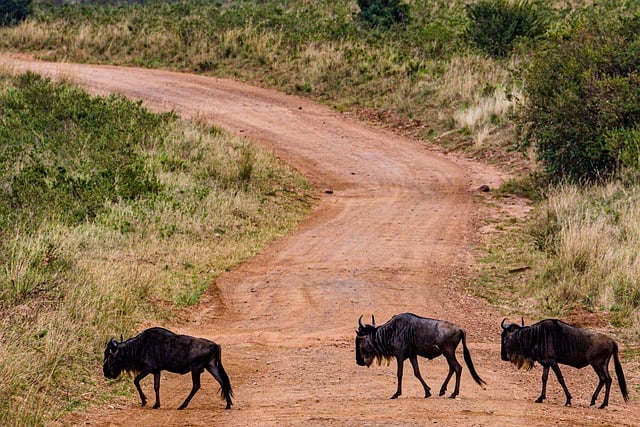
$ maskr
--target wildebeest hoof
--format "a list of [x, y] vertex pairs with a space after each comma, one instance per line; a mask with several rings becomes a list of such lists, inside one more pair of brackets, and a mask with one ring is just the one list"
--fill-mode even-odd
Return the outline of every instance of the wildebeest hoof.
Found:
[[425, 394], [425, 398], [429, 398], [431, 395], [430, 391], [426, 391]]
[[160, 408], [160, 404], [156, 403], [152, 408], [152, 409], [156, 409]]
[[539, 397], [539, 398], [535, 400], [535, 403], [542, 403], [544, 399], [543, 397]]
[[458, 394], [456, 393], [452, 393], [449, 397], [450, 399], [454, 399], [456, 398]]
[[400, 393], [394, 393], [396, 394], [392, 395], [390, 399], [395, 399], [399, 397], [400, 395]]
[[443, 396], [445, 394], [446, 390], [447, 389], [441, 389], [439, 393], [439, 396]]
[[607, 406], [607, 404], [603, 403], [603, 404], [599, 406], [599, 409], [605, 409]]

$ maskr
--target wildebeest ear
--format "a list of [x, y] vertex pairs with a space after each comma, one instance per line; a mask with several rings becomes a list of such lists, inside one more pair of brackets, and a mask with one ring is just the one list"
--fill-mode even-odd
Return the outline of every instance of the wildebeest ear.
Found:
[[524, 327], [525, 326], [524, 317], [522, 317], [521, 320], [521, 325]]

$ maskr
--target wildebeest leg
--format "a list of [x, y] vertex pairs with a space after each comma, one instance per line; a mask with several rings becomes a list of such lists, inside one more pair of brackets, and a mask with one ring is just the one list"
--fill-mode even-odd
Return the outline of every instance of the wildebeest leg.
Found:
[[154, 388], [156, 400], [153, 409], [156, 409], [160, 407], [160, 371], [154, 373]]
[[608, 365], [609, 359], [607, 359], [606, 362], [602, 362], [602, 364], [597, 366], [592, 365], [595, 371], [599, 378], [599, 383], [592, 397], [590, 405], [594, 405], [596, 401], [598, 395], [602, 387], [606, 385], [604, 399], [602, 405], [598, 408], [602, 409], [605, 408], [608, 404], [609, 395], [612, 382], [612, 379], [608, 371]]
[[134, 378], [134, 384], [138, 392], [141, 399], [141, 406], [145, 406], [147, 401], [145, 396], [140, 385], [140, 381], [147, 376], [150, 372], [145, 370], [146, 371], [143, 371]]
[[404, 361], [401, 357], [397, 357], [397, 378], [398, 382], [396, 394], [392, 395], [391, 399], [394, 399], [398, 397], [402, 394], [402, 385], [403, 365]]
[[571, 406], [571, 401], [572, 397], [569, 392], [561, 372], [557, 364], [558, 363], [553, 363], [552, 362], [551, 367], [554, 371], [558, 380], [564, 391], [566, 396], [566, 399], [565, 406]]
[[200, 378], [201, 374], [203, 370], [202, 368], [198, 369], [192, 369], [191, 373], [192, 375], [192, 389], [191, 391], [183, 403], [179, 407], [178, 409], [181, 410], [186, 408], [192, 398], [201, 387]]
[[546, 389], [549, 371], [549, 365], [543, 365], [542, 382], [542, 387], [541, 394], [535, 402], [538, 403], [542, 403], [543, 401], [546, 397]]
[[417, 357], [410, 357], [409, 359], [411, 363], [413, 368], [414, 374], [418, 379], [421, 383], [424, 389], [425, 393], [425, 398], [431, 397], [430, 388], [423, 379], [420, 373], [419, 368]]
[[462, 366], [458, 362], [455, 356], [455, 351], [450, 353], [443, 353], [446, 359], [449, 366], [449, 371], [447, 376], [440, 390], [439, 396], [441, 396], [445, 394], [448, 383], [452, 376], [455, 371], [456, 376], [456, 380], [455, 387], [453, 393], [448, 397], [455, 398], [459, 394], [460, 380], [462, 370]]

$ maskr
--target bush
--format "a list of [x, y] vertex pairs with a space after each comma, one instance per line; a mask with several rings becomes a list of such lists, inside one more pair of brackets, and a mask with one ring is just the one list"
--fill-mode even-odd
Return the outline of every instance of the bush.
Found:
[[22, 21], [29, 15], [31, 14], [31, 0], [0, 0], [0, 26], [6, 26], [13, 25]]
[[523, 74], [525, 100], [517, 118], [522, 148], [534, 147], [548, 175], [556, 180], [588, 181], [612, 175], [623, 167], [634, 167], [637, 171], [640, 161], [638, 155], [638, 137], [640, 125], [640, 39], [636, 36], [640, 30], [640, 17], [603, 19], [595, 17], [581, 17], [563, 36], [545, 43], [532, 57]]
[[374, 26], [390, 27], [396, 24], [407, 23], [409, 16], [409, 6], [399, 0], [358, 0], [357, 2], [360, 9], [359, 19], [367, 25]]
[[494, 57], [505, 57], [510, 53], [519, 38], [536, 38], [545, 32], [547, 25], [547, 15], [541, 7], [531, 4], [527, 1], [521, 1], [511, 2], [507, 0], [483, 0], [468, 6], [467, 15], [470, 20], [466, 33], [469, 40], [486, 53]]
[[45, 219], [55, 217], [65, 224], [76, 224], [90, 221], [104, 209], [105, 203], [157, 194], [160, 185], [153, 171], [148, 171], [140, 147], [161, 131], [166, 122], [166, 117], [153, 114], [120, 96], [93, 97], [72, 86], [54, 84], [38, 75], [27, 73], [16, 80], [16, 88], [7, 90], [0, 98], [0, 225], [7, 226], [20, 223], [34, 228]]

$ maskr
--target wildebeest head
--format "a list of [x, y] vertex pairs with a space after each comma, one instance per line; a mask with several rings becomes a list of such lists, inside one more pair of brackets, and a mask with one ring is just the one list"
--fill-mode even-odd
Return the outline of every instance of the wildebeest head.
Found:
[[372, 337], [376, 330], [375, 320], [372, 314], [372, 325], [366, 325], [362, 323], [362, 316], [358, 319], [359, 327], [356, 333], [355, 345], [356, 349], [356, 363], [360, 366], [370, 366], [376, 357], [375, 349], [373, 344]]
[[524, 368], [526, 370], [531, 369], [534, 365], [534, 361], [527, 357], [523, 353], [523, 347], [518, 336], [517, 331], [521, 330], [525, 327], [523, 318], [521, 326], [515, 323], [512, 323], [505, 325], [506, 318], [501, 321], [501, 326], [503, 330], [501, 336], [501, 359], [504, 361], [509, 361], [516, 365], [518, 369]]
[[123, 369], [120, 362], [118, 352], [119, 354], [119, 343], [112, 337], [107, 344], [104, 354], [104, 358], [103, 371], [105, 377], [109, 379], [115, 379], [119, 376]]

